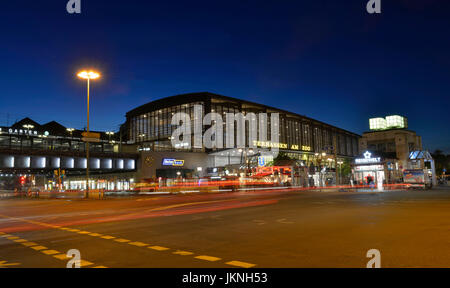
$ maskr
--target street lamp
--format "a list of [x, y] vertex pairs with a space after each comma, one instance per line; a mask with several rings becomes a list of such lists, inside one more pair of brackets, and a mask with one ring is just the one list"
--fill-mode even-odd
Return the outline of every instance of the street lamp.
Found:
[[342, 184], [342, 179], [341, 181], [342, 173], [342, 164], [345, 162], [341, 161], [337, 161], [337, 163], [339, 166], [339, 180], [338, 178], [339, 182], [339, 185]]
[[73, 135], [73, 131], [76, 129], [72, 128], [68, 128], [66, 129], [70, 134], [72, 139]]
[[[93, 71], [82, 71], [77, 74], [79, 78], [87, 80], [87, 133], [89, 133], [89, 121], [90, 95], [90, 80], [98, 79], [101, 75], [97, 72]], [[86, 182], [87, 180], [86, 187], [85, 198], [87, 198], [89, 194], [89, 141], [86, 141], [86, 157], [87, 161], [86, 172]]]
[[109, 131], [107, 131], [106, 134], [107, 134], [109, 138], [109, 142], [111, 142], [111, 137], [116, 133]]

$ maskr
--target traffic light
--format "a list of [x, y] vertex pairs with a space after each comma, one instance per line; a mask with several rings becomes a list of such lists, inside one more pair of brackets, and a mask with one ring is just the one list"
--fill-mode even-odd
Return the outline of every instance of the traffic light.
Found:
[[20, 179], [20, 184], [23, 185], [25, 184], [26, 178], [25, 176], [21, 176]]

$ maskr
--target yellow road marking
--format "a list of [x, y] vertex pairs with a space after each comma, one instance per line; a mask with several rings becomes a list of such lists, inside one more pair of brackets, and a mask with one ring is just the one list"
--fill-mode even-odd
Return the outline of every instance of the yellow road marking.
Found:
[[130, 240], [121, 238], [119, 239], [115, 239], [114, 241], [122, 243], [130, 242]]
[[0, 261], [0, 268], [12, 266], [16, 266], [21, 264], [19, 263], [9, 263], [6, 261]]
[[100, 238], [107, 239], [109, 240], [110, 239], [114, 239], [117, 237], [106, 235], [108, 236], [104, 236]]
[[19, 243], [26, 242], [27, 242], [27, 240], [21, 239], [18, 239], [16, 240], [13, 241]]
[[22, 243], [21, 244], [28, 247], [33, 246], [39, 245], [37, 243], [31, 242], [24, 242]]
[[90, 267], [94, 269], [101, 268], [109, 268], [105, 266], [97, 266], [95, 267]]
[[41, 252], [47, 255], [52, 255], [61, 253], [61, 252], [54, 250], [45, 250], [41, 251]]
[[47, 247], [43, 246], [31, 246], [33, 247], [29, 247], [37, 251], [49, 249]]
[[[26, 242], [28, 241], [19, 237], [7, 234], [1, 231], [0, 237], [5, 237], [10, 240], [12, 240], [30, 248], [37, 251], [41, 251], [42, 253], [47, 255], [51, 255], [56, 258], [61, 260], [65, 260], [69, 258], [64, 254], [60, 254], [61, 252], [54, 250], [48, 249], [47, 247], [39, 245], [33, 242]], [[17, 220], [31, 223], [35, 223], [42, 226], [48, 226], [54, 228], [61, 229], [74, 232], [77, 232], [81, 234], [95, 234], [100, 235], [102, 234], [87, 232], [89, 231], [81, 231], [77, 229], [63, 229], [63, 227], [30, 221], [23, 219], [16, 218], [19, 219]], [[80, 267], [84, 267], [93, 265], [94, 263], [90, 262], [86, 260], [80, 260]], [[19, 263], [6, 263], [6, 261], [0, 261], [0, 268], [3, 266], [19, 265]], [[112, 239], [117, 238], [112, 236], [105, 236], [101, 238]], [[5, 218], [16, 219], [11, 217], [0, 215]], [[97, 268], [106, 268], [108, 267], [102, 266], [97, 266]], [[137, 243], [143, 243], [141, 242], [134, 242]], [[149, 245], [144, 243], [142, 244]]]
[[140, 247], [148, 246], [149, 244], [141, 242], [135, 241], [137, 242], [132, 242], [128, 243], [128, 244]]
[[156, 250], [158, 251], [162, 251], [169, 250], [171, 249], [165, 247], [159, 246], [152, 246], [147, 248], [151, 249]]
[[83, 267], [93, 265], [94, 263], [84, 260], [80, 260], [80, 267]]
[[[102, 237], [102, 234], [85, 231], [43, 223], [1, 215], [6, 218], [14, 219], [39, 225], [72, 232], [76, 232], [80, 234], [88, 234], [95, 237], [100, 237], [104, 239], [114, 239], [115, 242], [124, 243], [130, 242], [128, 244], [140, 247], [148, 246], [149, 244], [137, 241], [133, 242], [130, 240], [122, 238], [116, 239], [116, 237], [107, 235]], [[61, 252], [54, 250], [47, 250], [48, 248], [44, 246], [41, 246], [33, 242], [26, 242], [28, 241], [0, 231], [0, 237], [6, 238], [22, 244], [35, 250], [54, 257], [61, 260], [66, 260], [70, 258], [63, 254], [58, 254]], [[194, 205], [215, 202], [231, 201], [229, 200], [219, 200], [215, 201], [209, 201], [195, 202], [172, 205], [151, 209], [148, 211], [155, 211], [162, 210], [190, 205]], [[239, 261], [230, 261], [225, 263], [225, 264], [238, 267], [249, 268], [256, 266], [255, 264]], [[213, 262], [221, 260], [221, 258], [206, 255], [194, 256], [194, 258], [207, 261]], [[189, 255], [193, 255], [194, 253], [187, 251], [176, 250], [173, 254], [186, 256]], [[161, 251], [170, 250], [170, 248], [159, 246], [150, 246], [146, 248]], [[80, 267], [83, 267], [93, 265], [94, 263], [84, 260], [80, 260]], [[91, 268], [108, 268], [104, 266], [97, 266]], [[2, 264], [1, 260], [0, 264]]]
[[53, 255], [53, 257], [58, 259], [61, 260], [66, 260], [71, 259], [69, 256], [68, 258], [66, 254], [60, 254], [58, 255]]
[[256, 264], [254, 264], [238, 261], [229, 261], [231, 262], [226, 262], [225, 264], [239, 267], [246, 268], [250, 268], [256, 266]]
[[202, 260], [210, 261], [213, 262], [221, 260], [221, 258], [210, 256], [205, 255], [202, 255], [198, 256], [194, 257], [194, 258]]
[[177, 252], [173, 252], [173, 254], [185, 256], [194, 254], [194, 253], [187, 251], [175, 251]]

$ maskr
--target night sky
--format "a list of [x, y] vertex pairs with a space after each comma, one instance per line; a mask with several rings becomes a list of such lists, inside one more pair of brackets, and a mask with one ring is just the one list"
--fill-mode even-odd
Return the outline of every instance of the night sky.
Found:
[[6, 125], [27, 116], [39, 122], [57, 121], [68, 127], [81, 128], [85, 127], [85, 83], [74, 75], [83, 67], [94, 67], [102, 73], [102, 79], [93, 83], [91, 109], [91, 130], [116, 130], [125, 120], [125, 112], [156, 99], [182, 93], [206, 91], [256, 102], [302, 114], [360, 134], [369, 129], [368, 118], [396, 114], [408, 117], [410, 128], [423, 137], [424, 149], [440, 149], [450, 153], [449, 113], [450, 69], [450, 0], [382, 0], [382, 15], [369, 15], [364, 8], [368, 0], [286, 1], [204, 1], [82, 0], [82, 14], [72, 16], [65, 11], [67, 0], [2, 1], [0, 9], [0, 82], [1, 88], [0, 125]]

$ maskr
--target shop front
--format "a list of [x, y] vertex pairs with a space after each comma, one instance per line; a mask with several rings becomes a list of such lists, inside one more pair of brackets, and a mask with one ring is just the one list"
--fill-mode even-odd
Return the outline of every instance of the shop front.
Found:
[[373, 185], [381, 188], [384, 184], [397, 183], [401, 182], [401, 172], [399, 168], [399, 164], [397, 159], [391, 155], [378, 155], [367, 150], [361, 157], [355, 159], [352, 165], [353, 184], [358, 185]]

